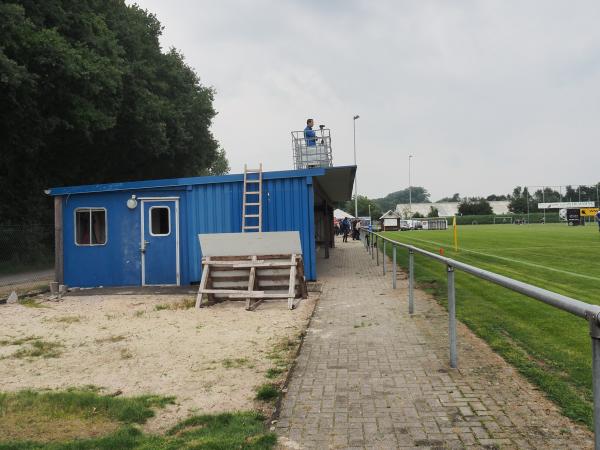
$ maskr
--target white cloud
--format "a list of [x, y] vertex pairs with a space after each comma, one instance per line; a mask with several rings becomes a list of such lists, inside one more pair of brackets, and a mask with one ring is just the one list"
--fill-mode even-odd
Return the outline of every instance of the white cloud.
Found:
[[434, 199], [457, 192], [470, 195], [509, 192], [516, 184], [539, 184], [592, 183], [600, 180], [599, 167], [600, 118], [600, 3], [589, 0], [574, 2], [561, 1], [467, 0], [455, 3], [439, 0], [365, 2], [222, 1], [218, 2], [139, 0], [139, 5], [155, 13], [165, 27], [162, 44], [179, 48], [207, 85], [215, 86], [218, 115], [212, 129], [228, 153], [234, 171], [240, 171], [244, 164], [262, 161], [268, 170], [291, 167], [290, 130], [301, 129], [307, 115], [332, 128], [335, 164], [352, 163], [352, 115], [362, 115], [357, 124], [359, 191], [377, 197], [407, 186], [407, 154], [414, 154], [414, 183], [428, 187]]

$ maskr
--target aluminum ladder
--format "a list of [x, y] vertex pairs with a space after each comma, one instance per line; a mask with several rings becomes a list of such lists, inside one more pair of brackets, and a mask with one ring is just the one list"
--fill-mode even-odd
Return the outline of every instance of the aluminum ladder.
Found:
[[246, 164], [244, 167], [244, 187], [243, 196], [242, 219], [242, 232], [252, 231], [257, 232], [262, 232], [262, 164], [261, 162], [258, 169], [248, 169]]

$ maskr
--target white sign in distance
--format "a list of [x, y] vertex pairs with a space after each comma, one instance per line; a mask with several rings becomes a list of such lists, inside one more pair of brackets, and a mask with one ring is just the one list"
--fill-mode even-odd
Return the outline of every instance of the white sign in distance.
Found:
[[594, 207], [595, 205], [593, 201], [585, 201], [581, 202], [558, 202], [542, 203], [538, 203], [538, 209], [554, 209], [567, 208], [590, 207]]

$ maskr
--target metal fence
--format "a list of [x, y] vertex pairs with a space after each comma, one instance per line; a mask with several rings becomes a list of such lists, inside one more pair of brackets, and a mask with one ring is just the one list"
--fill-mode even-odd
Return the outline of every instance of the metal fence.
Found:
[[456, 304], [454, 274], [456, 269], [484, 280], [491, 282], [587, 320], [589, 325], [592, 349], [592, 373], [594, 412], [595, 449], [600, 450], [600, 306], [590, 304], [550, 291], [489, 271], [467, 264], [403, 243], [398, 242], [366, 229], [361, 229], [361, 237], [367, 250], [378, 266], [380, 265], [379, 247], [382, 246], [382, 274], [387, 275], [386, 251], [388, 246], [392, 246], [392, 287], [396, 289], [397, 267], [397, 248], [408, 250], [408, 309], [410, 314], [414, 314], [414, 253], [419, 254], [437, 261], [445, 265], [447, 274], [449, 329], [449, 349], [450, 365], [453, 369], [458, 367], [456, 322]]
[[4, 300], [14, 291], [20, 296], [47, 289], [50, 281], [54, 280], [54, 225], [0, 226], [0, 300]]

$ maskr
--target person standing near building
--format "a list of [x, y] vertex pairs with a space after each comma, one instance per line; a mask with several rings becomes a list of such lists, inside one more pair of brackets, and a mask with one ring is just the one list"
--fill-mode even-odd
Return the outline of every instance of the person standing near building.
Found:
[[342, 224], [343, 242], [347, 242], [349, 231], [350, 233], [350, 224], [348, 218], [344, 218]]
[[360, 234], [361, 222], [359, 219], [355, 219], [353, 223], [353, 240], [359, 240], [360, 238]]

